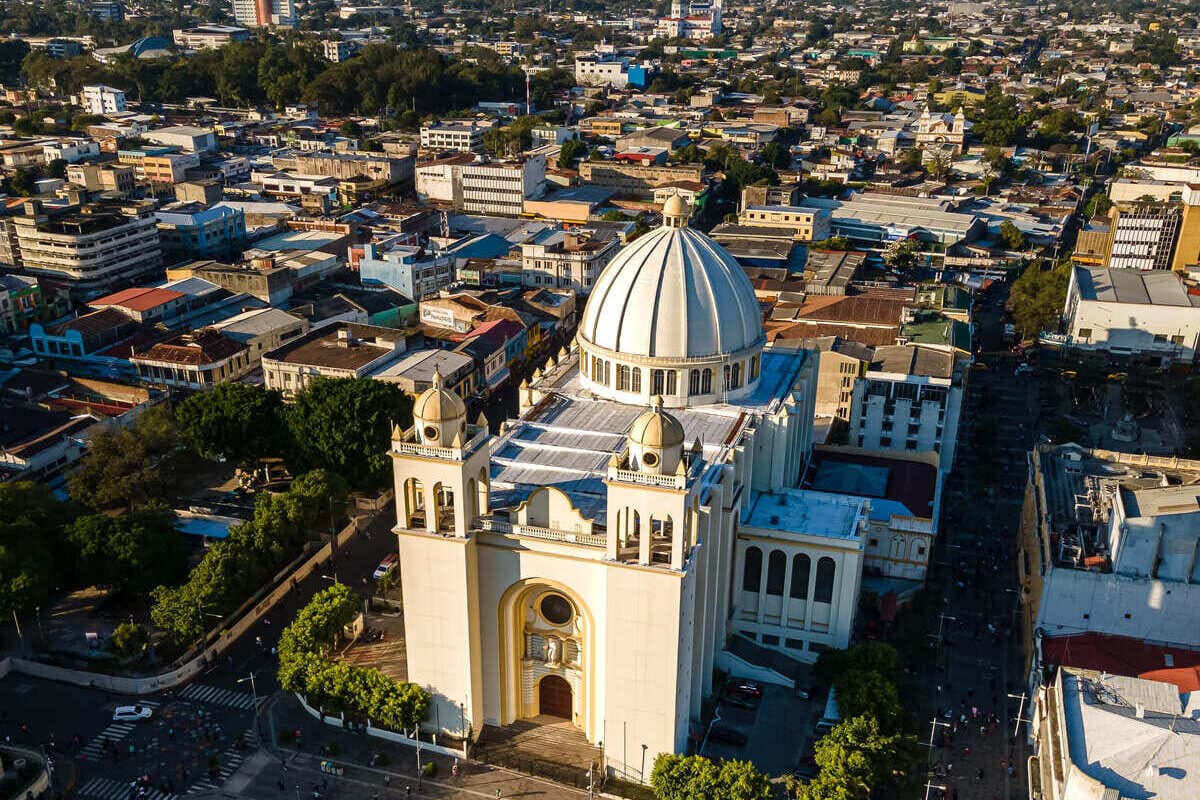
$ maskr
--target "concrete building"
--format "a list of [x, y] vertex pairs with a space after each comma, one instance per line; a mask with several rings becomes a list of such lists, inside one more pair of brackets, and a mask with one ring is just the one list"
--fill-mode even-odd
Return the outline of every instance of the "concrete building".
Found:
[[222, 206], [206, 207], [203, 203], [191, 202], [177, 202], [163, 206], [154, 213], [164, 256], [168, 260], [185, 258], [189, 260], [202, 259], [216, 259], [231, 260], [239, 254], [246, 239], [246, 231], [244, 213], [237, 209]]
[[738, 216], [738, 225], [783, 229], [792, 231], [797, 240], [807, 242], [829, 239], [831, 233], [831, 213], [829, 209], [807, 208], [792, 206], [747, 205]]
[[204, 25], [185, 30], [175, 29], [172, 33], [174, 43], [178, 48], [199, 50], [208, 49], [217, 49], [233, 42], [249, 41], [249, 31], [242, 27], [218, 25]]
[[1183, 187], [1181, 195], [1182, 212], [1179, 232], [1176, 243], [1174, 258], [1170, 267], [1177, 271], [1200, 268], [1200, 184], [1190, 184]]
[[126, 203], [106, 202], [45, 211], [35, 200], [25, 205], [26, 213], [12, 219], [24, 269], [29, 273], [62, 281], [81, 294], [110, 290], [159, 273], [163, 265], [162, 253], [151, 202]]
[[117, 0], [92, 0], [90, 8], [92, 16], [102, 21], [120, 23], [124, 21], [125, 17], [123, 4]]
[[197, 331], [177, 334], [144, 350], [135, 350], [128, 359], [134, 364], [139, 378], [143, 383], [175, 389], [194, 390], [209, 389], [220, 383], [237, 380], [251, 370], [253, 366], [245, 345], [209, 327]]
[[188, 153], [197, 153], [217, 150], [216, 135], [213, 130], [191, 126], [172, 126], [148, 131], [142, 136], [148, 141], [158, 144], [176, 147]]
[[866, 500], [798, 488], [811, 451], [814, 362], [805, 352], [763, 352], [765, 338], [752, 286], [731, 257], [704, 235], [687, 227], [687, 209], [677, 200], [667, 202], [663, 226], [631, 243], [604, 269], [583, 316], [574, 349], [520, 390], [521, 415], [494, 438], [483, 420], [469, 422], [463, 401], [438, 381], [414, 403], [413, 426], [392, 436], [399, 559], [404, 597], [409, 679], [429, 689], [433, 706], [425, 726], [458, 736], [475, 735], [486, 725], [566, 723], [603, 750], [610, 774], [647, 777], [641, 754], [687, 751], [706, 699], [714, 694], [714, 670], [734, 664], [727, 642], [750, 640], [781, 660], [812, 662], [824, 649], [848, 645], [861, 583]]
[[35, 278], [13, 274], [0, 273], [0, 333], [5, 334], [22, 332], [28, 329], [30, 324], [39, 319], [45, 308], [40, 285]]
[[655, 188], [681, 181], [702, 183], [703, 166], [699, 164], [662, 165], [620, 162], [616, 161], [597, 161], [583, 160], [579, 166], [580, 178], [585, 183], [610, 188], [619, 194], [635, 198], [648, 199], [653, 198]]
[[98, 157], [100, 153], [99, 145], [90, 139], [78, 138], [66, 138], [43, 144], [43, 152], [46, 163], [57, 160], [61, 160], [71, 164], [84, 160]]
[[1182, 219], [1182, 209], [1179, 203], [1162, 202], [1132, 204], [1118, 204], [1109, 212], [1113, 222], [1110, 227], [1110, 239], [1107, 266], [1119, 269], [1162, 270], [1171, 268]]
[[430, 253], [419, 247], [407, 245], [396, 245], [384, 251], [374, 244], [369, 243], [363, 246], [363, 255], [359, 262], [359, 273], [363, 283], [382, 283], [395, 289], [407, 297], [418, 301], [433, 296], [456, 280], [454, 257], [447, 254]]
[[541, 286], [571, 289], [579, 294], [589, 294], [600, 273], [618, 251], [620, 242], [616, 236], [601, 237], [586, 229], [563, 230], [557, 228], [537, 234], [534, 239], [521, 245], [522, 283], [528, 286]]
[[707, 40], [720, 34], [723, 30], [722, 13], [722, 0], [672, 0], [670, 16], [659, 19], [655, 28], [656, 36], [670, 39], [682, 38], [698, 41]]
[[136, 171], [134, 167], [114, 164], [70, 164], [67, 169], [67, 176], [70, 184], [95, 192], [111, 192], [125, 196], [132, 194], [136, 188]]
[[280, 390], [286, 399], [291, 399], [317, 377], [345, 378], [368, 377], [399, 359], [406, 352], [406, 334], [396, 329], [348, 323], [336, 323], [317, 328], [261, 356], [265, 388]]
[[1157, 800], [1188, 800], [1200, 794], [1200, 692], [1181, 689], [1182, 675], [1165, 669], [1161, 677], [1153, 680], [1078, 669], [1060, 669], [1054, 680], [1039, 689], [1030, 731], [1036, 754], [1028, 760], [1029, 785], [1039, 787], [1042, 800], [1087, 800], [1091, 798], [1153, 797]]
[[533, 154], [523, 159], [500, 161], [475, 160], [467, 156], [439, 160], [416, 167], [415, 176], [417, 194], [422, 200], [452, 203], [456, 209], [470, 213], [501, 215], [515, 217], [522, 215], [525, 200], [542, 196], [545, 191], [546, 162], [543, 154]]
[[576, 56], [574, 67], [576, 83], [581, 86], [605, 86], [617, 89], [629, 87], [644, 89], [654, 69], [646, 65], [634, 63], [630, 58], [607, 54]]
[[97, 115], [107, 115], [125, 112], [126, 108], [125, 91], [104, 85], [85, 85], [81, 92], [81, 104], [87, 113]]
[[237, 24], [248, 27], [261, 27], [272, 26], [295, 27], [298, 20], [295, 7], [294, 0], [232, 0], [232, 12]]
[[420, 129], [420, 146], [423, 150], [434, 151], [454, 151], [476, 153], [483, 153], [483, 132], [495, 126], [496, 120], [473, 120], [445, 120], [423, 125]]
[[1189, 293], [1178, 273], [1167, 270], [1146, 271], [1075, 266], [1068, 287], [1064, 315], [1068, 346], [1081, 349], [1106, 351], [1113, 355], [1158, 357], [1170, 361], [1191, 362], [1196, 356], [1200, 333], [1200, 297]]
[[252, 369], [259, 367], [263, 353], [275, 350], [309, 331], [309, 324], [307, 320], [275, 307], [248, 310], [223, 321], [215, 323], [212, 327], [228, 338], [245, 345], [247, 357]]
[[941, 471], [948, 473], [953, 465], [963, 390], [964, 365], [962, 361], [944, 350], [918, 345], [893, 345], [877, 347], [861, 379], [854, 382], [850, 427], [850, 444], [869, 450], [891, 450], [938, 453]]
[[805, 199], [798, 205], [802, 208], [825, 209], [831, 213], [831, 234], [837, 236], [843, 236], [865, 244], [879, 244], [908, 238], [937, 243], [947, 247], [958, 242], [971, 242], [987, 233], [986, 220], [973, 214], [958, 211], [958, 201], [941, 198], [917, 198], [868, 192], [854, 195], [848, 200], [811, 197]]

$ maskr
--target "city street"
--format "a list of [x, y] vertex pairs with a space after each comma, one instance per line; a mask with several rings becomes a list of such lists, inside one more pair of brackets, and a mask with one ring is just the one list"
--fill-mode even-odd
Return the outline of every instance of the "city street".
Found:
[[[935, 743], [930, 756], [932, 771], [926, 797], [967, 798], [1015, 800], [1025, 797], [1023, 735], [1013, 739], [1014, 724], [1022, 710], [1019, 642], [1014, 625], [1017, 603], [1014, 561], [1026, 473], [1026, 457], [1037, 441], [1038, 380], [1035, 374], [1013, 374], [1021, 358], [1000, 350], [976, 358], [986, 365], [972, 370], [968, 379], [956, 463], [943, 495], [941, 535], [928, 585], [931, 601], [927, 623], [930, 648], [935, 651], [935, 672], [926, 677], [922, 740]], [[999, 346], [1000, 311], [987, 309], [978, 315], [984, 345]]]

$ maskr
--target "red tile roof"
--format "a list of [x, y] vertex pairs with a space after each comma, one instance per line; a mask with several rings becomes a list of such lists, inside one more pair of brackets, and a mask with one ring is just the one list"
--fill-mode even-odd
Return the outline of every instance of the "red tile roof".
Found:
[[142, 287], [133, 287], [105, 296], [91, 302], [91, 306], [97, 308], [112, 306], [117, 306], [139, 312], [147, 310], [185, 296], [183, 293], [169, 289]]

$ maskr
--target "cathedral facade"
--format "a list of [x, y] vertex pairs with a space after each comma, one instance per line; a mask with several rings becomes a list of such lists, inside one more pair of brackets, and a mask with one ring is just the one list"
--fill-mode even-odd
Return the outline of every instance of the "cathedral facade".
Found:
[[427, 688], [435, 698], [428, 725], [449, 734], [477, 736], [484, 725], [502, 726], [532, 716], [568, 719], [603, 751], [607, 769], [639, 776], [642, 753], [685, 752], [700, 733], [701, 700], [713, 693], [714, 668], [730, 669], [727, 641], [739, 635], [803, 661], [814, 661], [823, 648], [847, 646], [860, 586], [869, 501], [801, 489], [811, 451], [817, 364], [814, 352], [766, 350], [759, 307], [749, 280], [731, 256], [705, 235], [687, 227], [688, 210], [677, 196], [664, 207], [664, 225], [621, 250], [597, 280], [574, 342], [521, 387], [521, 415], [492, 435], [483, 419], [469, 423], [462, 401], [438, 381], [415, 402], [413, 427], [392, 432], [397, 528], [410, 680]]

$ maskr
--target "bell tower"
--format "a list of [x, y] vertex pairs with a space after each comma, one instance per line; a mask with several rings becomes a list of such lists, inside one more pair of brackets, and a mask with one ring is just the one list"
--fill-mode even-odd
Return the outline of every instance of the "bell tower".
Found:
[[394, 428], [391, 454], [394, 463], [395, 491], [398, 526], [407, 528], [464, 537], [477, 516], [488, 512], [489, 461], [487, 444], [488, 432], [486, 419], [481, 415], [474, 425], [467, 425], [465, 404], [460, 397], [446, 387], [440, 372], [435, 369], [431, 387], [419, 396], [413, 406], [413, 427], [406, 431]]
[[606, 481], [610, 520], [607, 531], [607, 559], [680, 570], [695, 537], [697, 506], [693, 489], [703, 456], [698, 440], [691, 449], [684, 449], [684, 428], [675, 417], [663, 409], [663, 398], [658, 395], [650, 409], [635, 419], [630, 428], [625, 450], [611, 456]]

